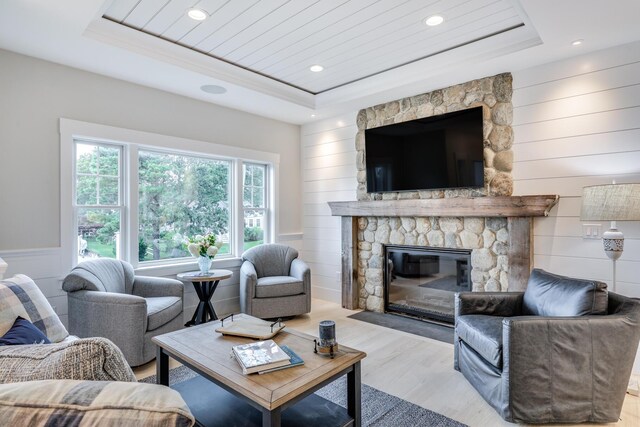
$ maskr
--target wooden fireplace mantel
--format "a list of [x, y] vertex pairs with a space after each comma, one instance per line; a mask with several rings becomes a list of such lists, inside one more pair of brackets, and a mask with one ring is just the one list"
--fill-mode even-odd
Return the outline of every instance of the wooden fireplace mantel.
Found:
[[528, 196], [509, 196], [462, 198], [419, 199], [328, 202], [333, 216], [380, 216], [455, 217], [526, 217], [547, 216], [550, 210], [558, 201], [559, 195], [532, 195]]
[[357, 275], [358, 255], [357, 245], [358, 217], [506, 217], [509, 234], [508, 248], [509, 266], [508, 277], [510, 291], [524, 290], [531, 270], [533, 250], [532, 234], [533, 218], [547, 216], [552, 207], [556, 205], [559, 199], [559, 195], [531, 195], [527, 196], [505, 196], [489, 197], [393, 200], [361, 201], [328, 202], [333, 216], [342, 216], [342, 306], [349, 309], [357, 309], [359, 294]]

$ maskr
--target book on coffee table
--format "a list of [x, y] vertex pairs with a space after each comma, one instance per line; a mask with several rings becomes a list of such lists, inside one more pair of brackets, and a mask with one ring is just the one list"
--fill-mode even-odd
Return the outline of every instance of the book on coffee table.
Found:
[[232, 347], [233, 354], [240, 365], [244, 374], [249, 374], [284, 366], [290, 364], [290, 356], [272, 340], [267, 340], [253, 343], [238, 345]]
[[290, 362], [289, 364], [264, 370], [258, 372], [260, 375], [272, 372], [303, 365], [305, 361], [286, 345], [282, 345], [281, 347], [284, 352], [290, 356]]

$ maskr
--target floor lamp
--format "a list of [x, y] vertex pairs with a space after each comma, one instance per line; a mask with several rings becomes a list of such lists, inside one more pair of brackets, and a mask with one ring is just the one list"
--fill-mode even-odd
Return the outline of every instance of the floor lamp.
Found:
[[605, 254], [613, 261], [613, 272], [612, 291], [616, 293], [616, 261], [622, 254], [624, 247], [624, 234], [617, 229], [616, 221], [629, 221], [640, 220], [640, 184], [614, 184], [583, 187], [581, 221], [611, 221], [611, 229], [602, 234]]

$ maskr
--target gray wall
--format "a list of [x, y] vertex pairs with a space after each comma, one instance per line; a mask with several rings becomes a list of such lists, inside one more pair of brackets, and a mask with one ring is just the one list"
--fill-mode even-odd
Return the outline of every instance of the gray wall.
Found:
[[301, 233], [300, 126], [285, 123], [215, 105], [6, 51], [0, 50], [0, 206], [0, 251], [58, 247], [60, 243], [59, 146], [58, 121], [60, 117], [119, 127], [254, 149], [280, 154], [279, 234]]

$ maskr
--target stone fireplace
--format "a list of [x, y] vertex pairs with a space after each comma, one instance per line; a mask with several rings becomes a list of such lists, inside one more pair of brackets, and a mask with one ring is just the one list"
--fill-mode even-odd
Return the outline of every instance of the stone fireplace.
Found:
[[[342, 216], [342, 298], [344, 307], [381, 311], [385, 310], [384, 270], [386, 244], [470, 251], [470, 288], [474, 291], [503, 291], [519, 289], [525, 285], [531, 268], [532, 244], [531, 239], [532, 217], [546, 215], [557, 200], [555, 195], [512, 197], [513, 138], [512, 123], [512, 77], [506, 73], [363, 109], [357, 115], [358, 132], [356, 136], [357, 202], [329, 202], [333, 215]], [[365, 129], [456, 111], [481, 106], [483, 111], [484, 159], [484, 188], [375, 193], [366, 193], [365, 141], [364, 136]]]
[[471, 291], [505, 291], [509, 288], [508, 269], [508, 256], [509, 232], [506, 218], [455, 217], [359, 217], [357, 238], [358, 274], [358, 283], [361, 289], [357, 306], [374, 311], [383, 311], [384, 305], [383, 293], [384, 287], [383, 277], [384, 245], [390, 244], [411, 246], [471, 250]]

